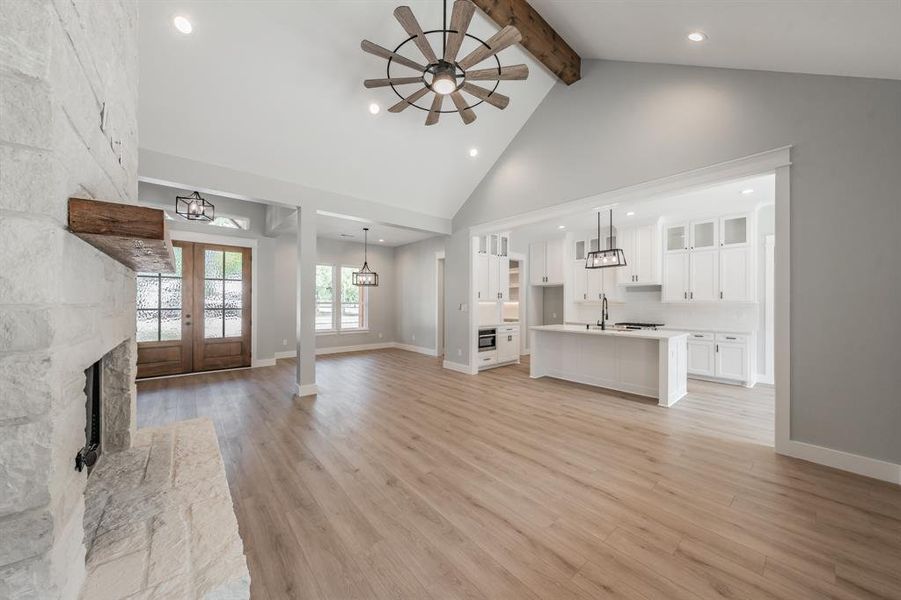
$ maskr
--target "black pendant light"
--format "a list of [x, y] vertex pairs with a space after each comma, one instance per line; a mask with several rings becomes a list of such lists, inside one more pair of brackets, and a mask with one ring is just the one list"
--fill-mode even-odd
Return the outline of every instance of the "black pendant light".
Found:
[[213, 204], [200, 196], [199, 192], [195, 191], [190, 196], [176, 196], [176, 214], [177, 214], [189, 220], [196, 220], [213, 221], [215, 208]]
[[[610, 209], [610, 235], [607, 249], [589, 252], [587, 256], [585, 268], [590, 269], [626, 266], [626, 261], [623, 250], [619, 248], [612, 248], [613, 227], [612, 224], [612, 209]], [[598, 212], [598, 245], [600, 248], [601, 242], [600, 212]]]
[[362, 267], [359, 271], [352, 274], [353, 285], [360, 286], [378, 286], [378, 274], [370, 269], [368, 265], [367, 258], [368, 228], [363, 228], [364, 234], [364, 262]]

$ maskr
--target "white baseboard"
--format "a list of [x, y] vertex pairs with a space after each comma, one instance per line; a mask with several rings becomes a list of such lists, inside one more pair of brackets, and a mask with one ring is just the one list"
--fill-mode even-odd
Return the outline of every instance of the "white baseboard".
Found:
[[382, 349], [396, 347], [395, 343], [391, 342], [384, 343], [377, 343], [343, 346], [316, 348], [316, 354], [320, 355], [353, 352]]
[[431, 356], [438, 356], [437, 349], [433, 348], [422, 347], [408, 344], [394, 343], [393, 347], [403, 350], [414, 352]]
[[777, 453], [801, 459], [842, 470], [896, 484], [901, 485], [901, 465], [845, 452], [795, 440], [790, 440], [782, 443], [777, 443], [776, 448]]
[[255, 368], [262, 367], [275, 366], [276, 364], [277, 354], [274, 358], [260, 359], [253, 359], [252, 363], [252, 367]]
[[303, 385], [297, 384], [297, 395], [301, 397], [315, 395], [318, 393], [318, 386], [315, 384], [311, 384]]
[[771, 385], [775, 385], [774, 377], [771, 375], [762, 374], [758, 374], [756, 379], [757, 383], [761, 383]]
[[453, 362], [445, 360], [443, 363], [443, 367], [447, 369], [455, 371], [466, 374], [472, 374], [469, 365]]
[[296, 357], [296, 349], [291, 351], [278, 352], [274, 353], [275, 359], [294, 358]]

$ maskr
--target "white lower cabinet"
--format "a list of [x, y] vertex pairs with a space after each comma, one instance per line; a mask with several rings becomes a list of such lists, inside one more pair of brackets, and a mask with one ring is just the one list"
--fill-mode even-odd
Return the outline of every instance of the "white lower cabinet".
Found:
[[518, 326], [514, 327], [498, 327], [496, 341], [497, 349], [497, 364], [519, 361], [519, 337]]
[[689, 332], [687, 344], [688, 356], [688, 375], [700, 378], [710, 378], [741, 383], [747, 385], [754, 385], [751, 380], [754, 339], [753, 335], [705, 332]]
[[688, 373], [693, 374], [711, 377], [715, 377], [715, 349], [714, 334], [690, 333], [687, 342], [688, 362]]
[[480, 351], [478, 354], [478, 368], [497, 364], [498, 360], [497, 352], [495, 349], [491, 351]]

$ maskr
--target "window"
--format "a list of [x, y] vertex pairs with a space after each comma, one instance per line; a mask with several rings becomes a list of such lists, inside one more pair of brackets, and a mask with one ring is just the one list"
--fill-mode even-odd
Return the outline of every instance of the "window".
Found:
[[315, 307], [315, 328], [317, 332], [363, 330], [368, 327], [367, 312], [368, 296], [365, 289], [352, 284], [352, 274], [358, 267], [343, 266], [339, 268], [333, 265], [317, 265], [316, 272]]
[[330, 331], [334, 329], [333, 316], [334, 315], [333, 306], [335, 297], [334, 292], [335, 288], [334, 273], [334, 267], [329, 265], [317, 265], [316, 269], [315, 310], [315, 331]]
[[206, 249], [204, 253], [204, 338], [240, 337], [242, 333], [243, 291], [243, 253]]
[[182, 248], [174, 245], [175, 270], [173, 274], [150, 273], [138, 273], [136, 278], [137, 290], [137, 342], [147, 342], [180, 340], [182, 332], [181, 320], [182, 298]]

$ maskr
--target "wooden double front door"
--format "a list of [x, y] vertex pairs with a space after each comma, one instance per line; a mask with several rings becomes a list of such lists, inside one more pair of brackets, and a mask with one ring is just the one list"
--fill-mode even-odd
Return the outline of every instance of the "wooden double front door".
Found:
[[211, 370], [251, 366], [251, 252], [250, 248], [174, 241], [175, 273], [137, 273], [137, 337], [138, 345], [137, 374], [139, 378]]

